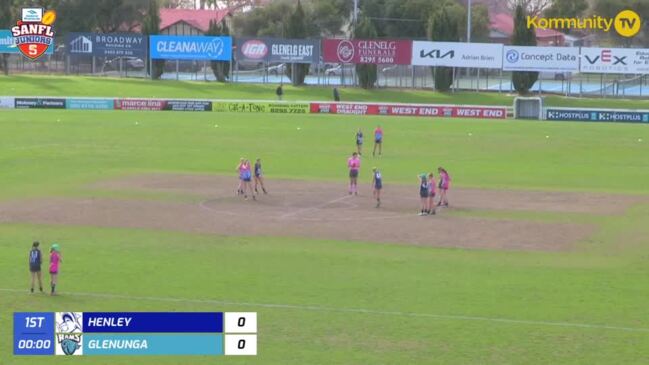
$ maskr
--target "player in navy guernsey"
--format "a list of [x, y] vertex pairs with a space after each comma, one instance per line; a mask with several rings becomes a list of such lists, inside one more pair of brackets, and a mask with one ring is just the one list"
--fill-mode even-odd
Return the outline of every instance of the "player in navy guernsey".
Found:
[[42, 279], [41, 269], [42, 261], [42, 257], [41, 252], [39, 248], [39, 241], [34, 241], [32, 247], [29, 253], [29, 267], [31, 275], [31, 292], [34, 293], [34, 286], [36, 278], [38, 279], [39, 287], [40, 291], [43, 292]]
[[356, 141], [357, 151], [359, 155], [362, 155], [363, 137], [363, 133], [361, 129], [359, 128], [356, 134]]
[[257, 194], [258, 192], [258, 185], [260, 185], [264, 194], [267, 194], [267, 192], [264, 185], [264, 180], [261, 162], [261, 159], [258, 158], [254, 166], [254, 189]]
[[419, 191], [421, 202], [421, 210], [419, 215], [422, 216], [429, 214], [428, 205], [429, 188], [428, 183], [427, 174], [421, 174], [418, 176], [419, 184]]
[[381, 201], [380, 197], [382, 186], [382, 175], [378, 168], [374, 166], [373, 171], [373, 177], [372, 182], [373, 192], [373, 196], [376, 200], [377, 201], [376, 208], [380, 208]]

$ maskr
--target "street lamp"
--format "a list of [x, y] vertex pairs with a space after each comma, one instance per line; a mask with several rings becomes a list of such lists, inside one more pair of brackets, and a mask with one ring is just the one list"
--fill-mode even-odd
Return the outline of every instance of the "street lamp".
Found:
[[471, 43], [471, 23], [472, 15], [471, 10], [472, 4], [472, 0], [468, 0], [468, 4], [467, 6], [468, 10], [467, 25], [467, 42]]

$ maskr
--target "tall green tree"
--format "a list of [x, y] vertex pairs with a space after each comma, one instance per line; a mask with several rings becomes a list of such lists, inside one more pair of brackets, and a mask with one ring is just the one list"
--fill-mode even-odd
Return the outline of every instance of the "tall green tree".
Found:
[[[0, 0], [0, 29], [7, 29], [13, 26], [14, 21], [12, 13], [12, 0]], [[0, 54], [0, 67], [5, 75], [9, 75], [8, 60], [8, 54]]]
[[[516, 8], [514, 20], [514, 29], [511, 41], [512, 45], [529, 46], [536, 46], [536, 36], [534, 28], [528, 28], [526, 21], [526, 12], [520, 3]], [[512, 74], [512, 84], [517, 92], [522, 95], [527, 94], [538, 78], [538, 72], [524, 71], [514, 71]]]
[[[451, 42], [459, 40], [459, 30], [456, 22], [457, 20], [457, 15], [452, 16], [448, 9], [452, 9], [452, 5], [441, 7], [431, 15], [429, 26], [429, 39], [435, 41], [444, 41]], [[433, 72], [435, 89], [442, 92], [446, 92], [449, 91], [453, 83], [453, 67], [432, 67]]]
[[[489, 28], [490, 22], [488, 9], [486, 5], [481, 3], [473, 4], [471, 8], [472, 15], [471, 20], [471, 42], [487, 42], [489, 38]], [[466, 34], [466, 30], [464, 32], [459, 34]], [[462, 24], [466, 24], [465, 20]]]
[[[148, 0], [148, 6], [144, 16], [141, 30], [143, 35], [153, 35], [158, 34], [160, 26], [159, 4], [157, 0]], [[151, 70], [149, 70], [149, 63], [146, 61], [146, 70], [150, 75], [152, 79], [159, 79], [162, 75], [164, 71], [165, 60], [161, 59], [159, 60], [151, 60]]]
[[[359, 84], [362, 88], [367, 89], [373, 88], [375, 86], [377, 79], [377, 64], [358, 64], [355, 66]], [[377, 38], [377, 31], [371, 19], [365, 16], [362, 16], [359, 21], [354, 31], [354, 38], [361, 39], [368, 39]]]
[[[300, 1], [298, 0], [295, 10], [288, 18], [286, 27], [285, 36], [287, 38], [304, 38], [308, 37], [308, 28], [306, 15]], [[289, 78], [294, 86], [303, 85], [306, 77], [309, 71], [309, 64], [299, 64], [293, 63], [291, 64], [287, 64], [286, 70], [286, 74]]]
[[544, 11], [543, 15], [546, 17], [559, 18], [564, 18], [579, 17], [583, 15], [588, 8], [588, 2], [585, 0], [553, 0], [552, 5]]
[[[230, 68], [230, 61], [211, 61], [210, 65], [213, 72], [217, 81], [222, 82], [226, 82], [229, 76]], [[211, 20], [208, 31], [205, 35], [215, 36], [230, 35], [229, 29], [224, 19], [218, 23], [214, 20]]]

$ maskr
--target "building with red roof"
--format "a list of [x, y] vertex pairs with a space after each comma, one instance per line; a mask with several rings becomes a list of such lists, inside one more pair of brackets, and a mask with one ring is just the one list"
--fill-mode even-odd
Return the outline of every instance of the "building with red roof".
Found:
[[232, 14], [231, 9], [207, 10], [181, 9], [170, 9], [164, 8], [160, 10], [160, 34], [175, 35], [201, 35], [206, 33], [212, 20], [220, 22]]

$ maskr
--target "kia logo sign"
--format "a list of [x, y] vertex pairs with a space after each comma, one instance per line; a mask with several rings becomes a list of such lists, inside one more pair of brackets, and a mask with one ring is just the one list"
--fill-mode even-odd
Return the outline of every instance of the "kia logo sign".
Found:
[[342, 62], [346, 63], [351, 62], [354, 56], [354, 46], [351, 42], [347, 40], [343, 40], [338, 44], [337, 51], [338, 59]]
[[515, 50], [508, 50], [506, 54], [506, 60], [510, 63], [514, 63], [518, 61], [519, 59], [519, 53]]
[[263, 59], [268, 53], [268, 48], [264, 42], [260, 40], [248, 40], [243, 44], [241, 48], [241, 52], [246, 58], [253, 59]]

